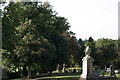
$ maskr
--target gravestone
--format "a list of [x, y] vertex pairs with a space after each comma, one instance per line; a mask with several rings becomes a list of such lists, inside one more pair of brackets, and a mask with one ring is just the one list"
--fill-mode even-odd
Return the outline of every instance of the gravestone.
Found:
[[2, 79], [2, 67], [0, 65], [0, 80]]
[[78, 80], [92, 80], [90, 79], [94, 78], [93, 73], [93, 63], [94, 59], [90, 56], [91, 50], [88, 45], [85, 50], [85, 57], [83, 57], [82, 62], [82, 74], [80, 75], [80, 79]]

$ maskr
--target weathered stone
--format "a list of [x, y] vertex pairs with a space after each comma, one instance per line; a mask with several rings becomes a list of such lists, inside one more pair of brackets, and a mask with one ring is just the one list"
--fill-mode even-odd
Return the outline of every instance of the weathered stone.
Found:
[[83, 61], [82, 68], [82, 73], [80, 77], [83, 78], [93, 78], [94, 77], [93, 74], [93, 60], [94, 62], [93, 58], [87, 55], [81, 60]]
[[2, 79], [2, 67], [0, 65], [0, 80]]
[[83, 60], [82, 67], [82, 74], [80, 76], [80, 80], [82, 79], [85, 80], [89, 80], [87, 79], [92, 80], [90, 79], [94, 78], [93, 69], [93, 63], [94, 59], [90, 56], [89, 56], [91, 52], [91, 50], [88, 45], [85, 50], [85, 55], [87, 56], [83, 57], [82, 62]]

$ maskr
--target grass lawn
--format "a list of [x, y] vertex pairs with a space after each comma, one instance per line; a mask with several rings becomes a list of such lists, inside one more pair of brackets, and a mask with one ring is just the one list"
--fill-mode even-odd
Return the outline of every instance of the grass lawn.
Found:
[[[59, 78], [62, 80], [70, 80], [74, 79], [78, 80], [80, 77], [80, 73], [65, 73], [67, 74], [60, 75], [56, 75], [45, 77], [41, 77], [36, 79], [51, 79], [49, 80], [53, 79], [51, 80], [57, 80]], [[120, 80], [120, 73], [118, 74], [116, 74], [116, 75], [118, 79], [103, 79], [106, 80], [118, 80], [119, 79]], [[107, 72], [105, 76], [108, 76], [108, 74]]]
[[[61, 80], [78, 80], [80, 77], [80, 73], [62, 73], [64, 74], [59, 75], [61, 74], [54, 74], [51, 76], [42, 77], [31, 79], [23, 79], [26, 80], [35, 80], [39, 79], [48, 80], [58, 80], [58, 78]], [[118, 74], [116, 74], [116, 75], [118, 79], [103, 79], [106, 80], [120, 80], [120, 73]], [[14, 80], [22, 80], [20, 79], [11, 79]], [[107, 76], [108, 76], [108, 74], [104, 75]], [[98, 80], [99, 80], [99, 79], [98, 78]]]
[[41, 79], [56, 79], [60, 78], [60, 79], [73, 78], [79, 78], [81, 76], [79, 75], [70, 75], [66, 76], [55, 76], [43, 77], [38, 78]]
[[119, 73], [115, 75], [118, 76], [116, 77], [120, 80], [120, 73]]
[[[42, 74], [42, 76], [40, 77], [28, 79], [27, 78], [25, 79], [26, 78], [22, 79], [11, 79], [14, 80], [35, 80], [39, 79], [48, 80], [58, 80], [58, 78], [61, 80], [78, 80], [80, 77], [81, 72], [80, 74], [80, 72], [72, 73], [63, 73], [61, 74], [57, 72], [58, 73], [54, 72], [50, 77], [48, 74]], [[120, 73], [117, 73], [116, 76], [118, 79], [103, 79], [106, 80], [120, 80]], [[105, 75], [103, 76], [109, 76], [109, 72], [105, 72]], [[102, 72], [98, 74], [100, 75], [101, 76], [102, 76]]]

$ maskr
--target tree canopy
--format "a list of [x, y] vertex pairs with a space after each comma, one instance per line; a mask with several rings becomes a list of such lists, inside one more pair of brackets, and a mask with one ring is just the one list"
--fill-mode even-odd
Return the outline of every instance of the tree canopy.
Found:
[[3, 30], [3, 47], [4, 51], [3, 56], [3, 62], [5, 65], [6, 66], [12, 70], [15, 68], [14, 70], [18, 69], [22, 67], [28, 68], [28, 73], [30, 69], [31, 71], [34, 65], [34, 67], [39, 64], [40, 66], [40, 70], [45, 71], [51, 71], [55, 69], [57, 65], [58, 64], [62, 64], [66, 62], [66, 57], [62, 57], [66, 55], [67, 49], [66, 50], [67, 41], [64, 35], [62, 34], [65, 32], [69, 29], [70, 26], [66, 19], [63, 17], [57, 16], [56, 12], [52, 10], [51, 4], [50, 6], [48, 2], [43, 3], [41, 2], [17, 2], [19, 3], [10, 2], [10, 4], [9, 5], [5, 7], [3, 14], [2, 20], [3, 22], [2, 26]]

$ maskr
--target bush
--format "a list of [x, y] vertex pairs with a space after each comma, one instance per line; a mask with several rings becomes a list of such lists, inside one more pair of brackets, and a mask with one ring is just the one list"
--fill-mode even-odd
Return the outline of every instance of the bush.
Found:
[[21, 76], [19, 72], [7, 72], [8, 79], [10, 79], [21, 78]]

